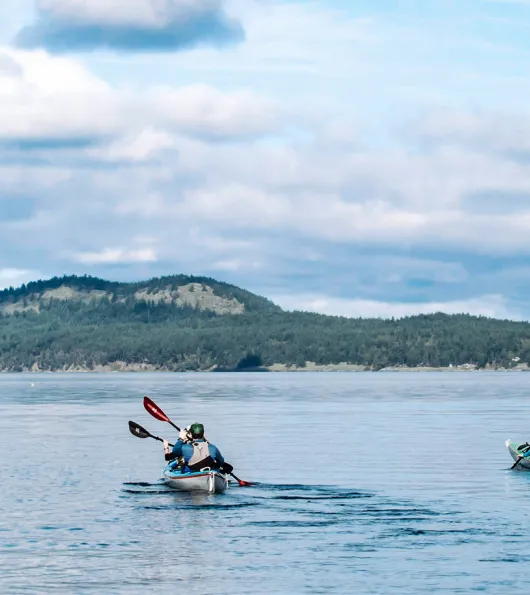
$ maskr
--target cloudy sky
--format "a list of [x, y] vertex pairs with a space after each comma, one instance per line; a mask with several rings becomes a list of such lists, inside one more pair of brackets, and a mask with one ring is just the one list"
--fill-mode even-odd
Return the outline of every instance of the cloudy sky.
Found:
[[0, 287], [64, 273], [90, 274], [118, 280], [135, 280], [163, 274], [184, 273], [212, 276], [266, 295], [286, 307], [357, 316], [395, 316], [437, 310], [530, 319], [530, 0], [142, 0], [0, 0]]

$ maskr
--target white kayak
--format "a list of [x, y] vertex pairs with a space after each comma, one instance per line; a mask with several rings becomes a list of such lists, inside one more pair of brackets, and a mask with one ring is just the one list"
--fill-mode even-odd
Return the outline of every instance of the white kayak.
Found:
[[181, 473], [180, 470], [173, 470], [169, 465], [163, 472], [164, 478], [164, 482], [170, 487], [176, 490], [183, 491], [196, 491], [205, 492], [211, 494], [224, 492], [228, 487], [228, 479], [226, 475], [217, 470], [206, 470], [197, 472]]
[[[514, 461], [520, 460], [516, 468], [530, 469], [530, 445], [525, 442], [513, 442], [513, 444], [509, 438], [505, 443], [510, 454]], [[527, 453], [527, 449], [529, 449]]]

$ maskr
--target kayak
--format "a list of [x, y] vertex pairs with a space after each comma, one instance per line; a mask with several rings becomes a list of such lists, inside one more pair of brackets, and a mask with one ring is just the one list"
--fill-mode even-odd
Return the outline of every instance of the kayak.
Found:
[[[530, 445], [525, 442], [514, 442], [513, 444], [509, 438], [505, 443], [508, 450], [514, 461], [519, 460], [519, 457], [524, 456], [518, 463], [517, 468], [530, 469]], [[527, 453], [527, 449], [529, 449]]]
[[183, 491], [197, 491], [209, 493], [223, 493], [228, 487], [228, 479], [226, 475], [217, 470], [207, 470], [196, 472], [181, 473], [180, 470], [176, 470], [169, 464], [163, 472], [165, 484], [176, 490]]

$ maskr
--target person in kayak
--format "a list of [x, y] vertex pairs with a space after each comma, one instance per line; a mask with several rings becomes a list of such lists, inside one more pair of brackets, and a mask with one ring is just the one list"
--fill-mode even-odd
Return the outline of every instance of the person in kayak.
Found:
[[207, 467], [220, 470], [224, 473], [229, 473], [234, 469], [231, 465], [225, 462], [224, 458], [218, 448], [206, 440], [204, 436], [204, 426], [199, 423], [195, 423], [187, 428], [180, 430], [178, 439], [170, 453], [168, 441], [164, 439], [164, 451], [166, 460], [171, 461], [177, 458], [181, 458], [183, 472], [192, 471], [199, 471]]

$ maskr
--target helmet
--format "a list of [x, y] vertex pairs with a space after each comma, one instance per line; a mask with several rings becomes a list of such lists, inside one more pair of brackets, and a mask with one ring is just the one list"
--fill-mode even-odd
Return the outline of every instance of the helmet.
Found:
[[190, 432], [193, 438], [203, 438], [204, 436], [204, 427], [202, 424], [198, 423], [193, 423], [190, 427]]

